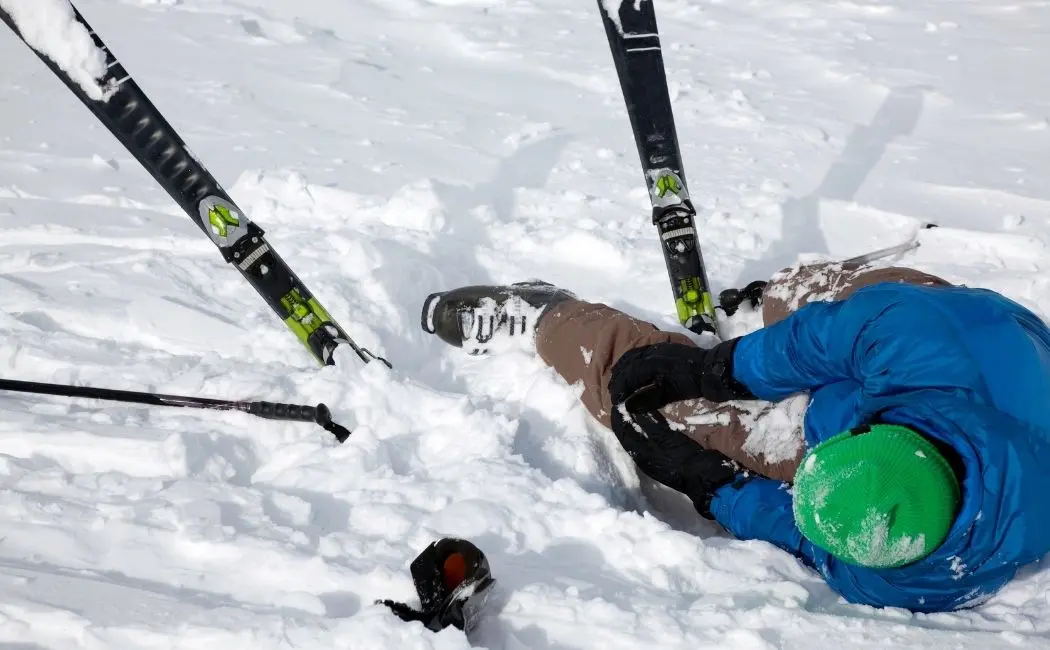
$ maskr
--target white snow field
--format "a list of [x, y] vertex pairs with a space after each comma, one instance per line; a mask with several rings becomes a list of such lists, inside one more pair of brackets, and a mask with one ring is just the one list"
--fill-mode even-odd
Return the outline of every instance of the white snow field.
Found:
[[[571, 389], [523, 349], [488, 358], [470, 357], [421, 332], [418, 309], [427, 293], [466, 284], [541, 278], [677, 329], [643, 180], [595, 1], [585, 0], [80, 0], [78, 7], [199, 156], [341, 324], [363, 345], [390, 359], [393, 371], [342, 353], [336, 367], [321, 369], [208, 240], [15, 35], [0, 29], [0, 377], [243, 399], [328, 403], [355, 434], [341, 447], [316, 427], [204, 412], [0, 393], [0, 647], [20, 649], [349, 648], [638, 649], [1050, 648], [1050, 572], [1032, 566], [980, 609], [933, 616], [847, 605], [798, 562], [764, 543], [737, 541], [691, 512], [685, 500], [640, 478], [609, 433], [591, 424]], [[927, 220], [941, 224], [900, 260], [956, 282], [993, 288], [1050, 317], [1050, 6], [1040, 0], [659, 0], [657, 10], [690, 190], [702, 213], [700, 235], [714, 290], [740, 285], [796, 261], [858, 254], [907, 239]], [[407, 564], [427, 543], [446, 534], [468, 537], [488, 553], [498, 584], [489, 615], [469, 640], [453, 628], [436, 635], [373, 604], [377, 598], [414, 599]], [[747, 313], [726, 334], [756, 325]]]

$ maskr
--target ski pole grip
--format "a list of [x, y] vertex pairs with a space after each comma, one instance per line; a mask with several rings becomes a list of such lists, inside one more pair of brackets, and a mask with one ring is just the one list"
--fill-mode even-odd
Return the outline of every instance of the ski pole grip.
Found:
[[318, 408], [311, 406], [260, 401], [250, 403], [248, 412], [259, 417], [276, 420], [318, 422]]
[[348, 429], [332, 421], [330, 409], [324, 404], [320, 402], [316, 407], [312, 406], [256, 401], [248, 404], [247, 412], [262, 418], [277, 420], [312, 422], [317, 424], [334, 435], [341, 444], [349, 438], [351, 433]]

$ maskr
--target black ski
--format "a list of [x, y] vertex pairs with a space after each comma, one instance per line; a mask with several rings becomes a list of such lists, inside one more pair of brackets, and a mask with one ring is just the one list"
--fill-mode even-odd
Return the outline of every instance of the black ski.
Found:
[[658, 230], [680, 322], [694, 332], [715, 332], [715, 311], [695, 229], [695, 211], [688, 194], [668, 90], [653, 0], [598, 0], [599, 6], [635, 138], [653, 207], [652, 218]]
[[[235, 266], [320, 363], [333, 364], [333, 352], [339, 344], [348, 344], [365, 363], [379, 357], [357, 345], [334, 320], [264, 238], [262, 229], [247, 218], [214, 178], [190, 152], [176, 131], [156, 108], [78, 11], [74, 8], [75, 17], [90, 33], [95, 45], [106, 54], [107, 70], [99, 85], [107, 91], [105, 99], [97, 101], [89, 97], [75, 81], [44, 54], [34, 49], [39, 58], [50, 68], [128, 150], [218, 247], [225, 260]], [[0, 8], [0, 18], [25, 42], [24, 38], [11, 16]]]

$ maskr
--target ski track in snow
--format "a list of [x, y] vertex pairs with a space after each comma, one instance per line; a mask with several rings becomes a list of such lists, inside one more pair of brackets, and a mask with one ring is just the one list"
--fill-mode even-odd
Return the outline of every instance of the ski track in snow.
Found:
[[[355, 433], [340, 447], [315, 428], [223, 414], [0, 394], [0, 643], [19, 648], [468, 648], [462, 634], [401, 623], [373, 600], [414, 598], [407, 564], [428, 542], [444, 534], [471, 537], [488, 555], [498, 582], [494, 608], [469, 643], [497, 649], [668, 648], [1050, 648], [1050, 573], [1031, 566], [989, 603], [974, 611], [924, 616], [846, 605], [795, 560], [765, 544], [734, 541], [691, 512], [685, 500], [640, 478], [610, 435], [589, 422], [576, 394], [524, 350], [471, 359], [419, 331], [419, 309], [427, 293], [464, 284], [541, 278], [677, 329], [643, 183], [596, 4], [532, 0], [314, 0], [85, 0], [77, 5], [189, 144], [352, 337], [395, 364], [361, 366], [349, 351], [320, 371], [270, 311], [120, 146], [12, 34], [0, 35], [0, 376], [208, 396], [328, 404]], [[867, 2], [660, 0], [657, 10], [691, 193], [702, 213], [701, 240], [715, 290], [739, 285], [797, 261], [853, 255], [900, 242], [927, 220], [939, 223], [904, 260], [950, 280], [1000, 290], [1047, 317], [1050, 312], [1049, 92], [1035, 82], [1050, 75], [1045, 2]], [[733, 336], [758, 325], [747, 307], [722, 332]]]

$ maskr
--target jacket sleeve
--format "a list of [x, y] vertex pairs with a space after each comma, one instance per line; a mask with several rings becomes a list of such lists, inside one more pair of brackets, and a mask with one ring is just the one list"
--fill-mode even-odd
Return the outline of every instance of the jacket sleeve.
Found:
[[764, 477], [753, 477], [741, 483], [732, 483], [722, 487], [715, 494], [711, 504], [711, 511], [716, 521], [736, 537], [743, 540], [756, 539], [769, 542], [799, 558], [809, 566], [814, 566], [813, 552], [816, 548], [803, 537], [794, 521], [792, 506], [792, 497], [787, 484]]
[[830, 588], [850, 602], [875, 606], [895, 606], [923, 610], [922, 593], [906, 592], [894, 588], [872, 570], [843, 563], [805, 539], [794, 522], [792, 510], [792, 497], [786, 484], [762, 477], [755, 477], [741, 484], [731, 484], [723, 487], [716, 493], [711, 506], [712, 514], [718, 522], [738, 539], [766, 541], [794, 555], [806, 565], [820, 573]]
[[967, 358], [949, 319], [934, 306], [920, 288], [894, 284], [865, 287], [844, 301], [810, 303], [783, 321], [742, 337], [734, 351], [733, 376], [761, 399], [776, 401], [795, 393], [814, 389], [843, 380], [852, 380], [861, 384], [867, 395], [887, 394], [899, 389], [937, 388], [966, 390], [981, 383], [976, 366]]

